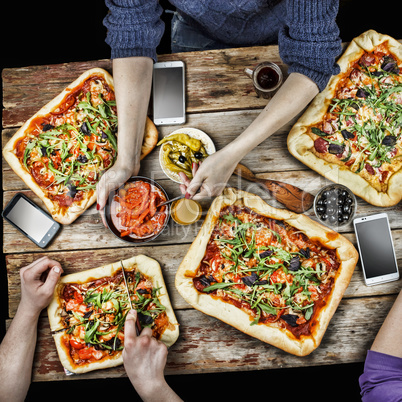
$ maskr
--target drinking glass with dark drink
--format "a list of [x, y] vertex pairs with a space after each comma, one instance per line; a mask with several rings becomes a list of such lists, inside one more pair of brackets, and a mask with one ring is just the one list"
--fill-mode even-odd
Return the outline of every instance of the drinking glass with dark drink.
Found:
[[263, 62], [256, 66], [254, 70], [247, 68], [243, 71], [253, 80], [254, 87], [257, 95], [267, 99], [271, 98], [276, 92], [279, 88], [282, 83], [283, 79], [282, 71], [275, 63], [269, 62]]

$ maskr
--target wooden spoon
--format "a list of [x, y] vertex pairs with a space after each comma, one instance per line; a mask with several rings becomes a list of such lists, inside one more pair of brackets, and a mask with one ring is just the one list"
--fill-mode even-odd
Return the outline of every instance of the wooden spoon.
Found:
[[312, 207], [314, 199], [313, 195], [304, 191], [297, 187], [289, 184], [277, 181], [257, 178], [253, 172], [245, 166], [239, 163], [234, 170], [235, 174], [245, 179], [259, 184], [263, 188], [269, 191], [277, 201], [281, 203], [288, 209], [297, 213], [301, 213], [308, 210]]

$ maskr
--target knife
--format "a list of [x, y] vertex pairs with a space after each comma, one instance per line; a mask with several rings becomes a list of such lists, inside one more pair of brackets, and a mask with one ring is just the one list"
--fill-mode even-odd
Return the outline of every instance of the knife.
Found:
[[[125, 285], [128, 298], [130, 304], [131, 310], [134, 310], [130, 296], [129, 290], [124, 267], [122, 261], [120, 261], [122, 268], [123, 277]], [[138, 337], [140, 333], [142, 328], [138, 318], [138, 314], [137, 313], [136, 326], [136, 333]]]

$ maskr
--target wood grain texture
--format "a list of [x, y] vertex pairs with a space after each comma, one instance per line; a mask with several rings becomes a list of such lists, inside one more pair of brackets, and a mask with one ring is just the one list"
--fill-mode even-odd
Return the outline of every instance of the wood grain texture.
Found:
[[[222, 322], [192, 309], [175, 311], [180, 325], [180, 335], [178, 340], [169, 350], [165, 374], [192, 374], [254, 370], [293, 367], [301, 367], [360, 362], [364, 360], [366, 353], [395, 299], [395, 295], [378, 297], [342, 300], [331, 322], [320, 346], [310, 355], [303, 357], [294, 356], [249, 336]], [[114, 378], [126, 376], [123, 366], [84, 374], [67, 376], [64, 372], [57, 355], [56, 349], [51, 335], [47, 318], [43, 317], [39, 321], [38, 339], [33, 368], [33, 381], [79, 380], [101, 378]]]
[[[269, 60], [277, 63], [282, 69], [286, 78], [286, 68], [280, 59], [277, 46], [266, 46], [184, 53], [159, 56], [159, 61], [176, 60], [182, 60], [186, 65], [186, 113], [214, 111], [250, 109], [264, 107], [267, 101], [257, 97], [251, 80], [242, 71], [247, 67], [254, 67], [261, 62]], [[4, 69], [2, 74], [3, 84], [3, 101], [4, 105], [3, 116], [3, 127], [18, 127], [40, 109], [40, 105], [44, 105], [56, 96], [70, 83], [86, 70], [95, 67], [101, 67], [112, 73], [112, 64], [110, 60], [68, 63], [43, 66], [32, 66], [20, 68]]]

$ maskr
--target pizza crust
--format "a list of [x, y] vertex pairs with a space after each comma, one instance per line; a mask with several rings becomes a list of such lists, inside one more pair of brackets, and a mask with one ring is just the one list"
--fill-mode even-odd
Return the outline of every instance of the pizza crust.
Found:
[[[196, 309], [221, 320], [245, 333], [286, 351], [299, 356], [303, 356], [308, 354], [318, 347], [329, 323], [348, 285], [358, 258], [358, 253], [350, 242], [341, 235], [303, 215], [297, 214], [284, 209], [277, 209], [267, 204], [259, 197], [250, 193], [232, 188], [226, 188], [222, 195], [216, 198], [213, 202], [201, 229], [179, 267], [175, 280], [176, 288], [185, 300]], [[221, 209], [226, 206], [236, 204], [248, 207], [259, 214], [284, 221], [303, 232], [311, 239], [320, 241], [326, 247], [337, 250], [337, 255], [341, 262], [333, 289], [326, 305], [319, 313], [313, 336], [302, 336], [298, 339], [285, 329], [263, 324], [251, 326], [251, 318], [247, 313], [231, 304], [197, 291], [193, 284], [193, 279], [205, 254], [206, 248], [215, 225], [218, 220]]]
[[[82, 373], [98, 369], [118, 366], [123, 363], [122, 354], [118, 352], [115, 357], [106, 359], [86, 365], [76, 365], [69, 356], [69, 352], [62, 342], [62, 338], [65, 332], [64, 327], [61, 322], [60, 315], [62, 310], [61, 295], [62, 290], [67, 283], [74, 283], [81, 284], [105, 277], [112, 276], [117, 272], [121, 270], [121, 262], [119, 261], [114, 263], [80, 272], [73, 273], [62, 277], [55, 288], [53, 297], [47, 309], [51, 332], [55, 332], [53, 335], [61, 363], [68, 370], [74, 373]], [[169, 347], [175, 343], [179, 335], [179, 325], [169, 298], [160, 265], [157, 261], [144, 255], [138, 255], [122, 261], [125, 271], [137, 270], [152, 280], [153, 287], [161, 289], [158, 298], [161, 304], [165, 306], [170, 325], [166, 329], [161, 336], [160, 341]]]
[[[15, 145], [17, 141], [25, 137], [25, 133], [29, 126], [32, 120], [39, 116], [43, 116], [47, 115], [52, 111], [75, 89], [91, 76], [98, 76], [102, 77], [110, 88], [114, 91], [113, 77], [105, 70], [100, 68], [93, 68], [85, 72], [67, 87], [58, 95], [43, 107], [29, 119], [24, 123], [7, 143], [3, 149], [3, 156], [13, 170], [25, 183], [42, 201], [54, 219], [61, 224], [70, 224], [95, 202], [97, 198], [97, 194], [94, 190], [87, 192], [85, 197], [79, 202], [74, 202], [71, 207], [61, 210], [57, 204], [52, 202], [45, 194], [40, 186], [36, 182], [31, 175], [21, 164], [14, 152]], [[158, 132], [152, 121], [146, 116], [145, 131], [140, 159], [142, 159], [152, 151], [158, 142]]]
[[335, 90], [338, 83], [348, 69], [350, 64], [360, 58], [365, 51], [371, 51], [377, 46], [388, 41], [389, 49], [402, 61], [402, 45], [390, 36], [380, 34], [373, 30], [365, 32], [358, 37], [353, 39], [341, 57], [337, 62], [341, 69], [340, 75], [332, 76], [327, 86], [312, 102], [290, 131], [287, 140], [287, 145], [290, 153], [299, 160], [309, 167], [333, 182], [344, 185], [351, 189], [355, 194], [373, 205], [384, 207], [392, 206], [398, 203], [402, 198], [402, 169], [392, 175], [389, 180], [387, 192], [378, 191], [373, 187], [361, 176], [352, 172], [342, 165], [324, 160], [314, 154], [314, 142], [307, 133], [309, 127], [320, 122], [327, 111], [329, 105], [335, 94]]

